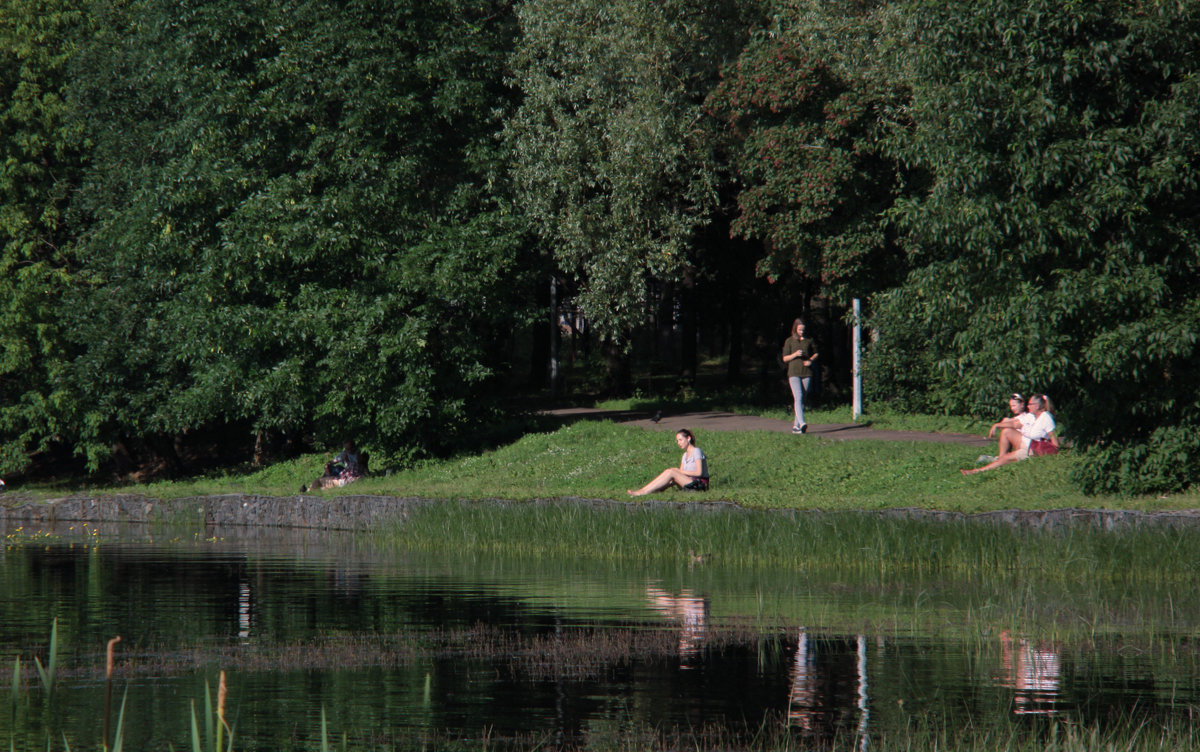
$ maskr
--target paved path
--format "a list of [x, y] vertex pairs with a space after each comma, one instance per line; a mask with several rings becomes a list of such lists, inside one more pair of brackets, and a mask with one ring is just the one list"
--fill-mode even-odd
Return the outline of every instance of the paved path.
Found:
[[[782, 420], [725, 412], [705, 411], [664, 414], [658, 422], [651, 421], [651, 413], [644, 411], [605, 410], [594, 408], [560, 408], [543, 412], [567, 420], [611, 420], [654, 430], [674, 432], [681, 428], [688, 428], [699, 433], [710, 430], [723, 431], [767, 431], [791, 434], [792, 420]], [[982, 436], [963, 434], [913, 431], [893, 431], [876, 429], [863, 424], [821, 424], [809, 423], [806, 436], [798, 436], [797, 441], [812, 436], [838, 440], [872, 439], [878, 440], [950, 443], [981, 447], [994, 447], [995, 441]]]

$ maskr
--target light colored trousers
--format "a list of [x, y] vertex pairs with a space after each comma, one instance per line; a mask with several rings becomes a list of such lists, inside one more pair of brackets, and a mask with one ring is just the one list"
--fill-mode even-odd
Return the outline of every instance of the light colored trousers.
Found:
[[808, 390], [810, 381], [810, 377], [789, 377], [788, 380], [794, 399], [794, 406], [795, 422], [794, 427], [798, 428], [805, 424], [804, 415], [804, 398]]

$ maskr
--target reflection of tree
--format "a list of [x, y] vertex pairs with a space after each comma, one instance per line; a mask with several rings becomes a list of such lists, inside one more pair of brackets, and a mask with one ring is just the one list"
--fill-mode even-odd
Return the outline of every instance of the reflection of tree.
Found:
[[1015, 690], [1014, 713], [1020, 715], [1040, 714], [1045, 715], [1056, 714], [1061, 675], [1060, 659], [1057, 651], [1051, 644], [1044, 642], [1034, 643], [1024, 638], [1015, 638], [1006, 630], [1000, 633], [1002, 653], [1001, 657], [1002, 671], [1000, 685]]
[[678, 646], [682, 667], [689, 667], [689, 659], [698, 654], [708, 626], [709, 618], [709, 602], [707, 598], [696, 596], [685, 589], [678, 597], [650, 586], [646, 591], [653, 608], [663, 614], [668, 618], [681, 624]]

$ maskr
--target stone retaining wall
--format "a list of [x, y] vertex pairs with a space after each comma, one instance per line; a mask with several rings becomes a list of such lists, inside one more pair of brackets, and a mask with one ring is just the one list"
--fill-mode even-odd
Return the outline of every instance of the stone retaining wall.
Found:
[[164, 500], [135, 495], [100, 497], [76, 496], [45, 502], [0, 508], [0, 528], [50, 526], [62, 522], [203, 524], [207, 526], [256, 526], [356, 530], [367, 529], [382, 521], [403, 521], [414, 507], [430, 502], [419, 499], [361, 495], [278, 497], [250, 495], [232, 495], [193, 497]]
[[1187, 510], [1152, 512], [1071, 508], [1044, 510], [1002, 510], [972, 514], [918, 509], [902, 509], [884, 510], [878, 513], [885, 518], [903, 517], [947, 522], [972, 521], [1036, 529], [1045, 528], [1092, 527], [1107, 530], [1116, 530], [1143, 527], [1178, 528], [1200, 528], [1200, 510]]
[[[335, 530], [367, 530], [382, 522], [403, 522], [413, 510], [423, 505], [448, 502], [428, 499], [357, 495], [278, 497], [251, 495], [224, 495], [161, 500], [138, 495], [99, 496], [74, 496], [46, 502], [24, 501], [9, 495], [0, 506], [0, 534], [17, 527], [49, 527], [61, 522], [116, 523], [168, 523], [228, 527], [275, 527]], [[910, 508], [867, 512], [884, 518], [955, 522], [978, 522], [1028, 528], [1092, 527], [1109, 531], [1138, 527], [1200, 527], [1200, 510], [1145, 512], [1117, 510], [1061, 509], [1032, 511], [1010, 510], [971, 514]], [[522, 503], [573, 503], [617, 507], [633, 511], [656, 508], [698, 512], [743, 509], [729, 502], [645, 502], [636, 504], [620, 501], [571, 498], [518, 502], [495, 499], [473, 503], [507, 504]], [[800, 517], [824, 513], [787, 510], [780, 512]]]

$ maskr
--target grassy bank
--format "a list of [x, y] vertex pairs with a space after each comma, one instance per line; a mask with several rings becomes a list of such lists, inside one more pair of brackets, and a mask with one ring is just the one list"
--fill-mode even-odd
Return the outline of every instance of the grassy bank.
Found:
[[[906, 507], [972, 512], [1002, 509], [1038, 509], [1076, 507], [1145, 510], [1200, 508], [1200, 491], [1166, 497], [1086, 497], [1069, 483], [1070, 453], [1032, 460], [964, 478], [958, 470], [976, 465], [979, 447], [912, 441], [847, 441], [764, 432], [697, 432], [699, 444], [709, 456], [714, 485], [708, 494], [691, 494], [670, 490], [653, 497], [681, 501], [731, 501], [748, 508], [867, 510]], [[584, 421], [541, 433], [529, 433], [513, 443], [479, 454], [435, 461], [371, 476], [345, 488], [320, 492], [329, 496], [346, 493], [468, 499], [501, 498], [516, 500], [555, 497], [574, 497], [627, 500], [626, 489], [638, 487], [665, 467], [679, 465], [679, 451], [668, 433], [613, 423]], [[125, 487], [94, 488], [90, 491], [142, 493], [162, 497], [231, 493], [295, 495], [320, 472], [326, 456], [310, 455], [255, 471], [229, 472], [198, 478]]]

